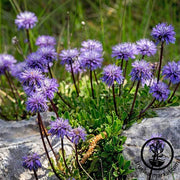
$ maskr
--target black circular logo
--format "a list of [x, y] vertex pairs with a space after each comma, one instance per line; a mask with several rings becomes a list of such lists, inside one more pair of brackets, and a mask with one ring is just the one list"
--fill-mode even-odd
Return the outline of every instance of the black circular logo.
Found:
[[172, 146], [166, 139], [159, 137], [154, 137], [145, 142], [146, 143], [142, 146], [141, 153], [141, 158], [143, 162], [145, 165], [146, 166], [152, 170], [160, 170], [164, 169], [170, 165], [172, 161], [174, 156], [174, 152]]

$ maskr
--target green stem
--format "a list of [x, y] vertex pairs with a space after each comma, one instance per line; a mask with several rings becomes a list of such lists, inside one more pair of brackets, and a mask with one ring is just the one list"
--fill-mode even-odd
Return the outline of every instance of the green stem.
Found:
[[31, 45], [30, 38], [29, 30], [27, 28], [26, 31], [27, 37], [29, 48], [30, 53], [32, 53], [32, 49]]
[[177, 90], [180, 85], [180, 81], [175, 88], [172, 95], [171, 96], [168, 100], [168, 104], [169, 102], [170, 104], [171, 100], [175, 94]]
[[160, 57], [159, 62], [158, 74], [157, 78], [157, 82], [159, 82], [161, 69], [162, 64], [163, 52], [164, 42], [162, 42], [161, 45]]
[[113, 98], [115, 111], [117, 116], [118, 116], [117, 106], [116, 103], [115, 94], [114, 83], [112, 86]]

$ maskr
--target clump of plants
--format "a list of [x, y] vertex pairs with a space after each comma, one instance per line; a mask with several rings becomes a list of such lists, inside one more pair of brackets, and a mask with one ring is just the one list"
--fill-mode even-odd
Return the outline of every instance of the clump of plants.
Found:
[[[153, 40], [145, 39], [141, 39], [134, 43], [128, 42], [123, 42], [112, 47], [112, 56], [114, 63], [105, 66], [102, 71], [104, 50], [100, 41], [88, 39], [82, 42], [80, 48], [71, 47], [69, 42], [69, 48], [62, 50], [59, 54], [56, 50], [56, 39], [48, 35], [41, 35], [37, 38], [34, 46], [30, 40], [31, 32], [39, 21], [34, 13], [25, 11], [19, 14], [15, 20], [15, 23], [19, 30], [25, 31], [27, 40], [24, 42], [28, 44], [28, 54], [23, 54], [22, 48], [18, 42], [18, 38], [13, 38], [13, 44], [24, 58], [24, 62], [18, 62], [12, 55], [6, 54], [0, 54], [0, 72], [1, 78], [6, 78], [9, 88], [5, 88], [1, 90], [5, 95], [1, 97], [3, 102], [6, 96], [11, 103], [12, 111], [9, 118], [18, 120], [26, 118], [30, 115], [37, 115], [40, 134], [42, 141], [49, 163], [49, 176], [55, 176], [59, 179], [126, 179], [127, 175], [134, 171], [130, 166], [130, 161], [124, 159], [122, 153], [124, 144], [126, 137], [121, 136], [122, 131], [132, 125], [132, 123], [139, 121], [144, 117], [155, 115], [151, 108], [178, 103], [178, 98], [175, 94], [180, 84], [180, 62], [169, 62], [162, 68], [164, 47], [171, 43], [175, 43], [175, 32], [173, 26], [166, 23], [160, 23], [154, 27], [151, 33]], [[41, 168], [40, 157], [36, 154], [31, 154], [24, 157], [23, 166], [34, 171], [34, 175], [38, 180], [38, 168]], [[65, 66], [65, 70], [71, 74], [72, 81], [68, 76], [63, 82], [58, 82], [55, 78], [52, 69], [55, 62]], [[47, 130], [44, 124], [41, 113], [49, 110], [56, 112]], [[66, 138], [73, 144], [74, 150], [71, 156], [67, 157], [64, 148], [64, 138]], [[61, 147], [59, 147], [59, 154], [56, 154], [53, 148], [51, 137], [56, 136], [61, 142]], [[147, 62], [145, 58], [154, 56], [158, 51], [160, 45], [159, 62], [155, 63]], [[6, 115], [7, 109], [5, 101], [0, 110], [0, 115], [2, 118], [9, 119]], [[50, 157], [49, 150], [53, 151], [53, 157]], [[20, 84], [23, 88], [23, 91], [19, 88]], [[131, 71], [129, 75], [129, 68]]]

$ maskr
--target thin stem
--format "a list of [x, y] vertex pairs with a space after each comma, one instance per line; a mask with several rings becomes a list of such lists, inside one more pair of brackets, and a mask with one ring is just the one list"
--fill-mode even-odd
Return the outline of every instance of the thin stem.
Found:
[[[122, 57], [121, 62], [121, 71], [123, 69], [123, 65], [124, 59]], [[122, 84], [120, 84], [119, 87], [119, 97], [121, 94], [121, 90]]]
[[71, 173], [67, 165], [65, 157], [64, 148], [63, 138], [61, 138], [61, 141], [62, 153], [64, 164], [69, 173], [71, 174]]
[[168, 86], [169, 89], [171, 85], [171, 81], [170, 79]]
[[101, 171], [102, 176], [102, 180], [104, 179], [104, 175], [103, 170], [102, 160], [100, 159]]
[[99, 84], [98, 81], [97, 76], [95, 70], [94, 71], [94, 75], [97, 85]]
[[76, 90], [77, 96], [78, 97], [79, 96], [79, 92], [77, 87], [75, 78], [72, 66], [72, 61], [70, 64], [71, 68], [71, 72], [74, 84]]
[[68, 50], [70, 47], [70, 23], [69, 25], [70, 18], [69, 11], [67, 11], [67, 39], [68, 43], [67, 41], [68, 45]]
[[136, 81], [134, 80], [130, 88], [129, 93], [130, 93], [135, 84]]
[[55, 113], [58, 119], [59, 115], [58, 114], [56, 105], [54, 104], [52, 100], [50, 100], [50, 102]]
[[117, 116], [118, 116], [118, 114], [116, 102], [115, 96], [114, 83], [112, 86], [113, 98], [115, 111]]
[[141, 118], [142, 114], [144, 113], [152, 106], [156, 99], [154, 98], [151, 102], [145, 109], [140, 112], [138, 117]]
[[160, 57], [159, 62], [158, 74], [157, 78], [157, 82], [159, 82], [161, 69], [162, 64], [163, 52], [164, 42], [162, 42], [161, 45]]
[[170, 103], [171, 101], [171, 100], [175, 94], [177, 90], [180, 85], [180, 81], [175, 88], [172, 95], [171, 96], [168, 100], [167, 102]]
[[124, 81], [126, 77], [126, 74], [128, 63], [127, 59], [126, 61], [124, 71], [123, 77], [124, 75], [123, 85], [124, 83]]
[[93, 180], [93, 179], [88, 173], [82, 166], [78, 159], [77, 146], [76, 144], [75, 147], [75, 151], [76, 157], [76, 161], [79, 167], [80, 165], [81, 168], [91, 180]]
[[146, 55], [142, 55], [142, 58], [141, 59], [143, 60], [145, 56]]
[[95, 98], [94, 93], [93, 87], [92, 76], [92, 71], [90, 66], [90, 81], [92, 94], [93, 100]]
[[138, 91], [140, 84], [141, 80], [138, 80], [137, 86], [136, 87], [136, 91], [135, 92], [133, 101], [131, 109], [129, 115], [129, 119], [130, 119], [133, 112], [134, 107], [137, 96]]
[[58, 160], [55, 152], [52, 146], [48, 137], [48, 135], [46, 131], [47, 131], [45, 128], [45, 127], [42, 120], [41, 115], [40, 118], [41, 127], [44, 133], [42, 134], [44, 134], [49, 145], [51, 150], [52, 151], [57, 163], [58, 163]]
[[48, 64], [48, 70], [51, 78], [53, 78], [53, 77], [50, 66], [49, 67], [49, 62]]
[[33, 170], [34, 174], [36, 180], [38, 180], [38, 176], [37, 175], [36, 170]]
[[[57, 178], [61, 180], [61, 179], [57, 173], [56, 174], [56, 170], [55, 170], [50, 158], [46, 145], [43, 137], [41, 126], [41, 122], [42, 122], [40, 113], [38, 111], [38, 123], [41, 137], [45, 151], [49, 162], [52, 169]], [[45, 131], [44, 133], [46, 134]]]
[[13, 81], [12, 82], [11, 80], [11, 76], [9, 72], [7, 70], [7, 74], [9, 77], [10, 82], [11, 81], [12, 85], [12, 86], [15, 90], [17, 94], [21, 101], [23, 100], [18, 92], [18, 91]]
[[5, 70], [5, 75], [8, 81], [10, 87], [13, 95], [16, 102], [17, 103], [18, 102], [15, 94], [12, 86], [11, 81], [9, 77], [7, 72]]
[[65, 101], [60, 92], [57, 92], [57, 93], [60, 98], [64, 103], [65, 104], [70, 108], [72, 108], [70, 104]]
[[30, 39], [29, 31], [30, 30], [26, 29], [27, 41], [28, 41], [29, 49], [30, 53], [32, 53], [32, 49]]

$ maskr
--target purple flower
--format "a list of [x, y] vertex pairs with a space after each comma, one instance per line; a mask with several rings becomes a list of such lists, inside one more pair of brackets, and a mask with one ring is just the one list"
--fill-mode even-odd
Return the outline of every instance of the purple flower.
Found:
[[46, 35], [41, 35], [43, 36], [39, 36], [36, 41], [36, 45], [42, 47], [51, 46], [55, 46], [56, 44], [56, 39], [54, 37]]
[[41, 93], [35, 93], [27, 99], [26, 105], [27, 111], [31, 111], [32, 113], [43, 112], [44, 112], [48, 110], [47, 101], [46, 97]]
[[81, 65], [83, 68], [87, 68], [91, 70], [94, 70], [101, 67], [102, 65], [103, 59], [102, 54], [96, 51], [83, 51], [85, 52], [81, 53], [80, 58], [82, 59], [81, 61]]
[[7, 71], [11, 70], [12, 66], [17, 62], [15, 58], [11, 55], [7, 54], [0, 54], [0, 75], [5, 73], [5, 71]]
[[16, 16], [18, 17], [15, 19], [15, 23], [18, 27], [18, 29], [31, 29], [35, 26], [38, 21], [38, 20], [34, 13], [26, 11], [24, 12], [22, 12]]
[[157, 82], [159, 83], [155, 83], [150, 87], [150, 91], [148, 92], [152, 93], [152, 95], [157, 99], [155, 100], [163, 101], [161, 100], [165, 101], [168, 97], [170, 93], [170, 90], [169, 90], [167, 85], [166, 84], [162, 82]]
[[152, 37], [156, 40], [157, 43], [162, 42], [166, 42], [166, 44], [173, 43], [175, 43], [176, 38], [175, 37], [174, 27], [171, 25], [166, 24], [168, 23], [160, 23], [156, 25], [153, 29], [151, 33]]
[[138, 51], [140, 54], [146, 56], [144, 55], [150, 56], [154, 56], [152, 55], [156, 54], [157, 49], [156, 46], [153, 41], [151, 41], [147, 39], [142, 39], [136, 42], [137, 46], [136, 46]]
[[[162, 152], [163, 151], [165, 146], [165, 142], [160, 139], [154, 139], [150, 141], [149, 141], [146, 146], [150, 146], [149, 147], [150, 152], [157, 152], [155, 153], [159, 152]], [[154, 138], [159, 138], [162, 136], [160, 135], [152, 135], [151, 139]]]
[[101, 43], [99, 41], [93, 40], [86, 40], [88, 41], [83, 41], [81, 44], [82, 48], [80, 50], [81, 52], [88, 51], [96, 51], [100, 53], [104, 52], [103, 51], [103, 48]]
[[47, 64], [54, 61], [55, 60], [57, 60], [57, 54], [55, 48], [51, 46], [47, 46], [45, 47], [40, 47], [37, 51], [38, 54], [42, 56], [42, 60]]
[[138, 52], [135, 44], [133, 43], [123, 43], [116, 45], [113, 47], [112, 48], [112, 57], [115, 57], [117, 59], [122, 59], [129, 60], [129, 58], [135, 59], [135, 55], [139, 53]]
[[84, 128], [80, 127], [79, 127], [77, 128], [72, 129], [71, 133], [70, 134], [71, 138], [72, 136], [72, 142], [77, 145], [79, 142], [81, 138], [84, 142], [86, 137], [86, 132]]
[[119, 84], [121, 84], [123, 81], [124, 77], [123, 77], [121, 68], [113, 64], [114, 65], [109, 65], [105, 67], [104, 66], [103, 73], [103, 77], [101, 78], [103, 82], [105, 82], [108, 86], [112, 86], [113, 85], [115, 81]]
[[21, 74], [26, 66], [26, 63], [24, 62], [20, 62], [11, 66], [11, 70], [9, 71], [11, 71], [11, 75], [19, 79], [20, 79], [21, 75]]
[[23, 72], [21, 74], [21, 78], [20, 78], [22, 83], [23, 83], [24, 86], [34, 86], [36, 85], [40, 87], [41, 86], [41, 82], [44, 78], [44, 75], [43, 75], [41, 70], [40, 69], [36, 69], [28, 68]]
[[130, 72], [131, 78], [131, 80], [136, 81], [142, 80], [141, 81], [150, 79], [152, 78], [152, 74], [151, 69], [152, 71], [152, 66], [147, 62], [143, 60], [140, 61], [136, 60], [136, 61], [132, 63], [133, 68], [132, 69], [131, 74]]
[[37, 153], [33, 153], [27, 156], [23, 157], [23, 167], [29, 169], [30, 171], [34, 170], [35, 171], [39, 170], [37, 169], [42, 167], [42, 165], [41, 164], [39, 155]]
[[142, 83], [142, 87], [144, 87], [146, 84], [148, 87], [152, 86], [156, 81], [157, 83], [157, 78], [153, 78], [153, 76], [151, 79], [145, 80], [143, 79], [141, 83]]
[[70, 64], [74, 62], [78, 57], [79, 56], [79, 52], [75, 47], [74, 49], [62, 50], [60, 54], [59, 55], [61, 60], [61, 64], [64, 64], [62, 65], [66, 64]]
[[59, 118], [55, 121], [52, 121], [50, 125], [51, 128], [48, 132], [49, 134], [50, 132], [52, 137], [55, 136], [58, 138], [64, 138], [64, 136], [68, 136], [71, 130], [71, 127], [69, 123], [68, 119]]
[[46, 62], [41, 54], [36, 52], [32, 52], [34, 53], [29, 54], [26, 60], [27, 66], [30, 68], [38, 68], [43, 72], [45, 71], [46, 67]]
[[[79, 57], [77, 59], [76, 58], [72, 64], [73, 72], [76, 74], [87, 71], [81, 66], [81, 63], [82, 59], [83, 58]], [[70, 64], [66, 64], [65, 67], [68, 72], [71, 72], [71, 68]]]
[[165, 76], [164, 78], [166, 79], [170, 79], [173, 84], [176, 84], [180, 82], [180, 64], [177, 63], [173, 61], [174, 62], [168, 62], [168, 64], [164, 66], [162, 71], [162, 75], [166, 75]]
[[54, 98], [54, 93], [58, 91], [58, 88], [59, 86], [56, 79], [52, 79], [47, 78], [43, 79], [41, 87], [38, 89], [36, 90], [42, 92], [45, 97], [51, 100]]

